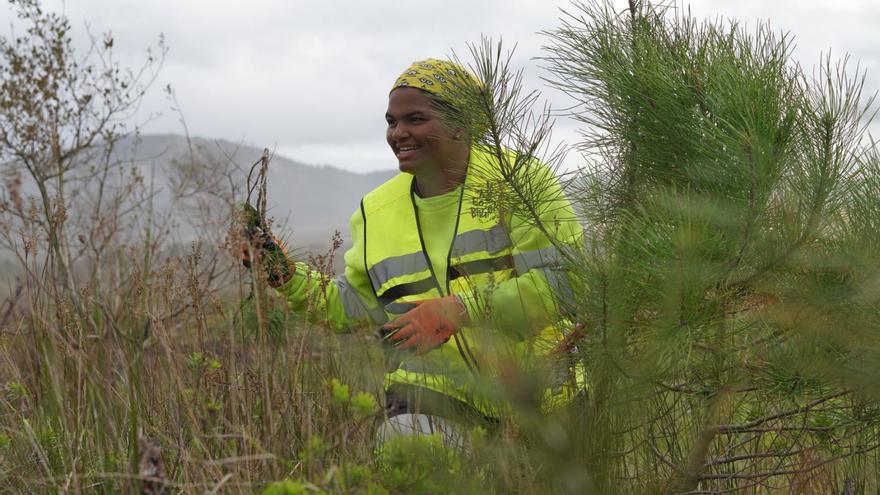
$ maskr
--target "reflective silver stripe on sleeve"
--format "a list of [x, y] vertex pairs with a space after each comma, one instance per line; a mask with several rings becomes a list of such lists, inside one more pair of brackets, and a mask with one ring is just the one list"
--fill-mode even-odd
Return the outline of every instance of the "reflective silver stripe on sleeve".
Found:
[[361, 299], [357, 292], [344, 275], [336, 277], [333, 281], [338, 290], [344, 309], [347, 318], [353, 319], [368, 318], [377, 323], [383, 323], [387, 321], [384, 311], [380, 308], [371, 309], [367, 307]]
[[515, 268], [518, 275], [522, 275], [532, 269], [539, 269], [543, 274], [555, 296], [561, 310], [565, 313], [572, 309], [574, 304], [574, 297], [565, 266], [564, 260], [556, 247], [552, 246], [543, 249], [525, 252], [514, 255]]
[[555, 296], [555, 298], [560, 310], [564, 314], [573, 311], [574, 307], [574, 295], [565, 270], [553, 268], [545, 268], [541, 270]]
[[421, 272], [428, 270], [424, 254], [420, 251], [417, 252], [384, 259], [369, 269], [369, 274], [372, 280], [376, 285], [377, 290], [385, 283], [394, 278], [405, 275]]
[[510, 245], [510, 241], [506, 231], [500, 224], [496, 224], [487, 230], [472, 230], [458, 234], [455, 238], [452, 252], [453, 256], [463, 256], [471, 253], [485, 251], [493, 254], [498, 252]]
[[563, 259], [557, 248], [552, 246], [543, 249], [530, 251], [519, 253], [514, 255], [514, 263], [517, 273], [521, 275], [534, 268], [545, 268], [550, 267], [561, 268], [564, 266]]

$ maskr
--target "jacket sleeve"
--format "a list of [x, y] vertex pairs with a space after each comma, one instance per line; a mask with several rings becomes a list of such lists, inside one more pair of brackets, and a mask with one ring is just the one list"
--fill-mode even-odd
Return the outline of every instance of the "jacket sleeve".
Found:
[[481, 287], [468, 294], [459, 294], [472, 321], [487, 323], [503, 331], [526, 335], [553, 323], [564, 317], [572, 306], [573, 298], [565, 255], [576, 253], [583, 244], [583, 231], [568, 200], [553, 173], [542, 165], [536, 174], [539, 185], [531, 191], [540, 191], [535, 195], [534, 204], [541, 226], [524, 212], [510, 215], [508, 231], [511, 243], [514, 266], [514, 276], [491, 287]]
[[385, 314], [379, 307], [372, 290], [364, 264], [363, 253], [363, 222], [360, 211], [356, 211], [349, 220], [353, 246], [344, 254], [345, 266], [344, 274], [333, 278], [312, 269], [304, 263], [297, 261], [294, 276], [277, 290], [284, 295], [292, 309], [306, 314], [310, 320], [328, 325], [336, 331], [344, 331], [363, 326], [378, 325], [386, 321]]

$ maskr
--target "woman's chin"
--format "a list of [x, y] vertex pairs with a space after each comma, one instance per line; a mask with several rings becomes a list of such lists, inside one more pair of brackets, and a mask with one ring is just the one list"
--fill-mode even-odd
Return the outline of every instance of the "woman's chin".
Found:
[[398, 165], [399, 171], [405, 173], [414, 174], [416, 168], [414, 163], [410, 161], [406, 160], [399, 160]]

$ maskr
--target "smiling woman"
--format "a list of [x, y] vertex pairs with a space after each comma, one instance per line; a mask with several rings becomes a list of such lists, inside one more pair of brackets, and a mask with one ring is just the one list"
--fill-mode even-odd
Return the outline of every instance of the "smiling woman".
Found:
[[541, 217], [544, 229], [500, 207], [488, 213], [477, 207], [480, 191], [503, 182], [498, 159], [513, 156], [512, 152], [479, 144], [476, 114], [461, 96], [468, 91], [485, 94], [482, 84], [463, 68], [448, 61], [430, 59], [413, 63], [395, 80], [388, 97], [386, 138], [402, 172], [366, 195], [350, 221], [353, 246], [345, 255], [345, 275], [327, 281], [303, 264], [276, 284], [294, 310], [313, 310], [311, 316], [340, 331], [381, 325], [382, 344], [389, 353], [386, 374], [386, 420], [379, 430], [380, 442], [391, 436], [441, 433], [448, 445], [462, 446], [467, 424], [492, 429], [511, 412], [503, 390], [492, 383], [512, 366], [541, 370], [536, 400], [544, 411], [574, 397], [578, 385], [566, 359], [545, 360], [562, 339], [556, 303], [571, 294], [558, 248], [579, 245], [583, 233], [553, 174], [537, 162], [532, 187], [553, 191]]
[[387, 125], [386, 138], [399, 162], [400, 171], [414, 175], [418, 194], [422, 197], [432, 197], [452, 190], [463, 182], [467, 171], [470, 148], [470, 140], [465, 128], [456, 128], [442, 118], [441, 107], [451, 105], [441, 96], [445, 93], [447, 101], [460, 84], [478, 85], [476, 81], [463, 69], [448, 62], [432, 59], [415, 63], [399, 77], [390, 93], [386, 118]]

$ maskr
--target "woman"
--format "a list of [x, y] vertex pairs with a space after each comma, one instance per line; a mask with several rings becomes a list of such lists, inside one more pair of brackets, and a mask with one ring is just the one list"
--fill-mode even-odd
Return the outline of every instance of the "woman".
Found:
[[[326, 282], [302, 263], [276, 284], [294, 309], [316, 308], [321, 319], [338, 331], [365, 325], [381, 326], [391, 363], [386, 374], [386, 419], [382, 433], [428, 433], [441, 431], [450, 443], [460, 444], [462, 423], [492, 425], [510, 407], [503, 388], [495, 386], [499, 376], [544, 354], [559, 343], [562, 335], [552, 324], [558, 320], [557, 300], [571, 296], [557, 249], [580, 244], [581, 230], [553, 175], [542, 164], [531, 164], [534, 187], [546, 189], [548, 200], [540, 206], [542, 229], [521, 216], [486, 207], [486, 193], [505, 183], [499, 173], [499, 160], [514, 156], [508, 151], [495, 152], [477, 143], [461, 117], [474, 117], [460, 104], [462, 89], [479, 89], [479, 84], [468, 72], [452, 62], [430, 59], [414, 63], [398, 77], [388, 96], [386, 138], [402, 172], [366, 195], [350, 220], [353, 247], [345, 254], [345, 274]], [[574, 387], [565, 365], [557, 377], [545, 374], [547, 391], [540, 400], [570, 395]]]

